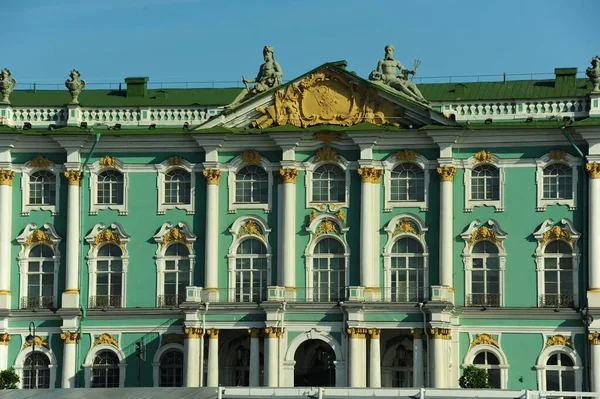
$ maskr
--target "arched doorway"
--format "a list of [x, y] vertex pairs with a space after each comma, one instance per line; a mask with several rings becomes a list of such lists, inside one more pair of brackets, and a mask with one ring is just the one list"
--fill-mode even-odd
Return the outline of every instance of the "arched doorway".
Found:
[[301, 344], [296, 351], [294, 357], [295, 362], [294, 373], [294, 386], [309, 386], [334, 387], [336, 382], [335, 377], [336, 372], [335, 367], [335, 354], [332, 348], [324, 341], [317, 339], [310, 339]]

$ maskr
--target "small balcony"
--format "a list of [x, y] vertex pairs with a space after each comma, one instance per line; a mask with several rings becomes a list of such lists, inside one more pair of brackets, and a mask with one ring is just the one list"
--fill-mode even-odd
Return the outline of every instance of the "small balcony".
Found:
[[54, 308], [54, 296], [35, 296], [33, 297], [21, 297], [21, 309], [50, 309]]
[[186, 300], [186, 296], [184, 295], [177, 295], [171, 294], [173, 295], [159, 295], [158, 298], [158, 307], [161, 308], [178, 308], [180, 304]]
[[409, 289], [405, 287], [400, 288], [398, 287], [393, 287], [389, 288], [385, 288], [385, 302], [404, 303], [415, 303], [424, 302], [428, 300], [429, 294], [429, 288], [417, 287]]
[[500, 307], [500, 301], [501, 297], [500, 294], [471, 294], [467, 296], [467, 301], [466, 306], [475, 307]]
[[112, 308], [122, 308], [122, 296], [118, 295], [105, 295], [101, 296], [90, 296], [90, 303], [89, 308], [99, 308], [103, 309]]
[[540, 297], [540, 307], [561, 308], [570, 308], [575, 307], [574, 294], [541, 294]]

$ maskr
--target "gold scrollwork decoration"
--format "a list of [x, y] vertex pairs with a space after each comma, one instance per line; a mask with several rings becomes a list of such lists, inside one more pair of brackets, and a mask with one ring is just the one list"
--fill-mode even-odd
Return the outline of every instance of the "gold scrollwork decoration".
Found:
[[116, 168], [118, 164], [118, 162], [117, 158], [107, 155], [99, 159], [99, 165], [104, 168]]
[[544, 233], [541, 240], [541, 245], [544, 246], [548, 242], [554, 240], [563, 240], [567, 242], [572, 245], [573, 243], [571, 235], [568, 231], [557, 225], [554, 226]]
[[183, 158], [178, 156], [172, 156], [167, 159], [167, 165], [172, 166], [182, 166], [184, 162]]
[[32, 160], [28, 162], [29, 166], [37, 168], [46, 168], [54, 164], [55, 163], [44, 156], [40, 154], [41, 155], [36, 155]]
[[110, 243], [108, 242], [114, 243], [122, 247], [121, 237], [108, 228], [107, 228], [95, 236], [92, 247], [95, 248], [99, 245], [105, 243]]
[[545, 348], [547, 348], [554, 345], [561, 345], [571, 347], [572, 345], [571, 341], [565, 336], [561, 334], [557, 334], [551, 337], [546, 341]]
[[379, 184], [381, 176], [383, 171], [381, 169], [377, 169], [372, 167], [362, 167], [357, 169], [357, 172], [361, 178], [361, 182], [366, 183], [370, 183]]
[[218, 169], [204, 169], [203, 174], [206, 178], [207, 184], [212, 185], [217, 185], [219, 184], [219, 180], [221, 176], [221, 171]]
[[77, 332], [63, 331], [65, 332], [61, 332], [60, 337], [65, 343], [66, 344], [76, 344], [79, 340], [80, 336], [81, 335]]
[[170, 344], [174, 344], [172, 343], [183, 345], [184, 343], [184, 336], [180, 334], [170, 333], [165, 335], [164, 335], [160, 343], [160, 347]]
[[54, 249], [54, 244], [49, 234], [40, 229], [35, 229], [37, 230], [33, 230], [26, 240], [24, 245], [25, 249], [34, 244], [42, 243], [48, 245]]
[[475, 160], [477, 160], [477, 162], [484, 163], [491, 163], [493, 159], [493, 154], [490, 152], [485, 150], [481, 150], [481, 151], [475, 154], [474, 155]]
[[263, 157], [262, 155], [255, 150], [253, 149], [249, 149], [251, 150], [246, 150], [241, 153], [240, 157], [244, 163], [255, 165], [260, 163]]
[[325, 146], [317, 151], [315, 158], [316, 162], [332, 162], [337, 161], [339, 156], [335, 149], [331, 147], [327, 146]]
[[185, 234], [177, 227], [173, 227], [164, 234], [162, 243], [161, 244], [161, 248], [162, 248], [171, 243], [175, 242], [182, 243], [189, 247], [190, 247], [190, 243], [189, 243]]
[[396, 159], [400, 161], [415, 161], [418, 154], [414, 151], [409, 149], [403, 149], [405, 150], [398, 151], [395, 155]]
[[264, 235], [262, 230], [260, 226], [252, 219], [249, 219], [247, 222], [242, 225], [239, 232], [238, 233], [238, 238], [243, 236], [246, 235], [254, 235], [264, 239]]
[[[586, 170], [590, 179], [599, 179], [600, 177], [600, 164], [596, 162], [586, 163], [585, 168]], [[0, 184], [2, 184], [1, 179], [0, 180]]]
[[490, 334], [486, 333], [481, 333], [483, 334], [478, 334], [476, 338], [472, 341], [471, 346], [471, 348], [477, 345], [484, 344], [492, 345], [497, 347], [498, 348], [499, 348], [499, 344], [497, 340]]
[[309, 224], [310, 224], [316, 219], [318, 215], [316, 211], [317, 210], [312, 210], [312, 211], [309, 216]]
[[15, 172], [11, 170], [1, 169], [0, 170], [0, 185], [5, 185], [12, 186], [12, 183], [15, 176]]
[[395, 229], [393, 233], [393, 237], [403, 233], [408, 233], [413, 234], [419, 237], [420, 237], [420, 234], [417, 228], [414, 223], [407, 218], [403, 218], [402, 220], [397, 223]]
[[336, 215], [342, 222], [346, 223], [346, 221], [347, 217], [345, 212], [341, 207], [336, 214]]
[[78, 170], [65, 170], [64, 175], [68, 181], [69, 186], [70, 185], [81, 185], [82, 173], [82, 171]]
[[566, 158], [567, 154], [565, 151], [556, 149], [558, 150], [552, 150], [548, 152], [548, 156], [550, 160], [555, 161], [566, 161]]
[[[33, 340], [33, 345], [34, 344], [39, 347], [40, 346], [49, 347], [49, 345], [47, 341], [47, 337], [44, 337], [46, 338], [36, 335], [35, 336]], [[24, 349], [32, 345], [32, 343], [29, 342], [24, 342], [23, 346], [21, 347]]]
[[111, 335], [107, 333], [103, 333], [94, 341], [93, 346], [96, 346], [101, 344], [105, 344], [112, 345], [118, 347], [119, 347], [119, 344], [117, 340]]
[[340, 233], [337, 226], [335, 222], [329, 219], [324, 219], [319, 225], [318, 231], [316, 232], [315, 237], [315, 238], [321, 235], [334, 233], [339, 235]]
[[445, 181], [452, 182], [454, 177], [456, 173], [456, 168], [452, 166], [445, 165], [440, 167], [436, 169], [441, 181]]
[[485, 240], [490, 241], [497, 245], [501, 245], [495, 232], [491, 229], [486, 226], [482, 226], [472, 233], [471, 238], [469, 242], [469, 246], [471, 246], [477, 242]]

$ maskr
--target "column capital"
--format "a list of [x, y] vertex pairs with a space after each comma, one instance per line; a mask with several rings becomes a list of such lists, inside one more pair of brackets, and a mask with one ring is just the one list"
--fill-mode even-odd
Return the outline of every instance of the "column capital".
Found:
[[600, 179], [600, 164], [596, 162], [590, 162], [585, 165], [585, 168], [587, 172], [590, 179]]
[[261, 329], [255, 328], [251, 328], [247, 330], [251, 338], [259, 338], [260, 330]]
[[213, 328], [214, 329], [207, 329], [206, 332], [210, 339], [218, 339], [219, 336], [222, 330]]
[[451, 336], [451, 330], [446, 328], [432, 328], [431, 330], [430, 328], [430, 333], [433, 337], [435, 339], [449, 340]]
[[219, 184], [219, 180], [221, 176], [221, 171], [218, 169], [204, 169], [203, 174], [206, 178], [207, 184], [212, 185], [217, 185]]
[[285, 332], [285, 328], [277, 327], [268, 327], [263, 330], [266, 338], [281, 338]]
[[188, 328], [187, 326], [184, 330], [185, 338], [188, 339], [196, 339], [200, 338], [203, 334], [203, 330], [200, 328]]
[[600, 345], [600, 333], [596, 331], [592, 332], [591, 331], [588, 335], [588, 339], [592, 345]]
[[367, 331], [368, 333], [367, 329], [363, 328], [347, 328], [346, 333], [347, 331], [347, 333], [351, 339], [366, 339]]
[[413, 335], [414, 339], [422, 339], [422, 336], [424, 332], [423, 329], [417, 328], [413, 329], [411, 329], [411, 334]]
[[452, 166], [446, 165], [444, 165], [437, 168], [437, 172], [439, 176], [441, 181], [447, 181], [452, 182], [456, 172], [456, 168]]
[[11, 338], [11, 335], [7, 333], [0, 333], [0, 345], [8, 345], [9, 342]]
[[357, 172], [361, 179], [361, 183], [370, 183], [379, 184], [380, 180], [383, 170], [374, 168], [375, 167], [371, 167], [363, 166], [365, 167], [357, 168]]
[[368, 333], [371, 339], [380, 339], [381, 335], [381, 329], [368, 329]]
[[12, 183], [15, 176], [15, 172], [11, 170], [4, 169], [0, 169], [0, 185], [5, 185], [12, 186]]
[[67, 179], [68, 180], [68, 184], [71, 185], [80, 186], [81, 184], [82, 175], [82, 171], [80, 170], [65, 170], [64, 175]]
[[66, 344], [77, 344], [79, 340], [80, 336], [81, 335], [77, 332], [63, 331], [65, 332], [61, 332], [60, 337], [64, 342]]
[[290, 184], [294, 184], [296, 183], [296, 179], [298, 175], [298, 169], [294, 168], [283, 168], [279, 170], [274, 172], [275, 176], [279, 178], [279, 182], [280, 184], [284, 184], [288, 183]]

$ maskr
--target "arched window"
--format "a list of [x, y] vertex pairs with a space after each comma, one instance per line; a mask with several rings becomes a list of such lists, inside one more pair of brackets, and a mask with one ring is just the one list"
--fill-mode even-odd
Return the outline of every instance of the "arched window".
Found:
[[546, 200], [565, 199], [573, 199], [573, 173], [571, 167], [563, 163], [554, 163], [547, 166], [543, 169], [543, 194], [542, 199]]
[[235, 268], [235, 298], [236, 302], [261, 302], [266, 299], [268, 278], [267, 273], [267, 248], [262, 242], [255, 238], [249, 238], [242, 241], [237, 249]]
[[543, 268], [544, 290], [542, 301], [542, 306], [559, 307], [574, 307], [574, 275], [572, 248], [565, 241], [556, 240], [548, 243], [545, 248], [543, 258]]
[[120, 384], [119, 358], [115, 353], [109, 350], [103, 350], [98, 352], [94, 358], [92, 366], [91, 383], [91, 388], [118, 388]]
[[37, 308], [54, 308], [55, 278], [55, 265], [54, 252], [51, 247], [44, 244], [39, 244], [32, 247], [27, 258], [27, 294], [22, 299], [22, 308], [34, 309]]
[[320, 302], [336, 302], [344, 298], [345, 283], [346, 279], [345, 272], [345, 253], [344, 245], [337, 239], [331, 237], [327, 237], [320, 240], [316, 245], [314, 249], [313, 260], [313, 300]]
[[22, 384], [23, 389], [45, 389], [50, 388], [50, 359], [44, 354], [39, 352], [35, 352], [28, 355], [27, 356], [23, 365], [22, 376], [23, 379]]
[[573, 361], [569, 355], [559, 352], [551, 355], [546, 362], [545, 373], [545, 384], [546, 382], [545, 391], [577, 391], [576, 384], [576, 375]]
[[164, 197], [164, 204], [190, 204], [191, 200], [191, 178], [190, 173], [183, 169], [177, 168], [167, 172], [164, 178], [165, 182]]
[[180, 351], [175, 349], [171, 349], [162, 354], [160, 361], [160, 387], [183, 387], [183, 353]]
[[492, 201], [500, 199], [500, 180], [499, 169], [492, 165], [484, 164], [485, 165], [480, 165], [472, 169], [471, 174], [471, 200], [488, 200]]
[[394, 168], [391, 172], [390, 180], [391, 190], [391, 201], [420, 202], [424, 201], [425, 193], [425, 184], [424, 171], [417, 165], [413, 163], [401, 163]]
[[54, 173], [46, 170], [41, 170], [31, 174], [29, 180], [29, 205], [56, 205], [56, 177]]
[[269, 181], [267, 173], [262, 167], [254, 165], [250, 165], [244, 167], [237, 172], [235, 176], [235, 203], [245, 204], [260, 203], [268, 203], [269, 185]]
[[105, 170], [98, 175], [97, 180], [97, 203], [103, 205], [122, 205], [124, 202], [124, 179], [123, 174], [115, 170]]
[[122, 257], [123, 253], [120, 247], [113, 243], [108, 243], [103, 245], [99, 248], [96, 260], [96, 275], [95, 296], [92, 297], [91, 307], [113, 307], [120, 308], [122, 304], [123, 272], [123, 262]]
[[327, 203], [342, 203], [346, 201], [345, 192], [346, 194], [346, 181], [345, 183], [346, 173], [340, 167], [334, 164], [325, 164], [318, 167], [312, 174], [312, 202]]
[[179, 243], [173, 243], [168, 246], [165, 252], [164, 262], [164, 274], [163, 297], [161, 303], [162, 307], [177, 306], [185, 300], [185, 287], [190, 285], [191, 275], [190, 256], [190, 252], [186, 245]]
[[394, 243], [391, 253], [391, 266], [390, 270], [391, 276], [391, 300], [396, 302], [418, 302], [423, 300], [424, 296], [425, 279], [424, 272], [424, 252], [421, 243], [412, 237], [402, 237]]
[[495, 244], [489, 241], [480, 241], [473, 246], [472, 255], [471, 286], [471, 294], [469, 300], [468, 306], [490, 306], [495, 307], [500, 306], [500, 260], [498, 248]]
[[488, 371], [489, 383], [491, 388], [502, 389], [500, 362], [496, 355], [488, 351], [482, 351], [477, 354], [473, 360], [473, 364], [479, 368], [485, 369]]

